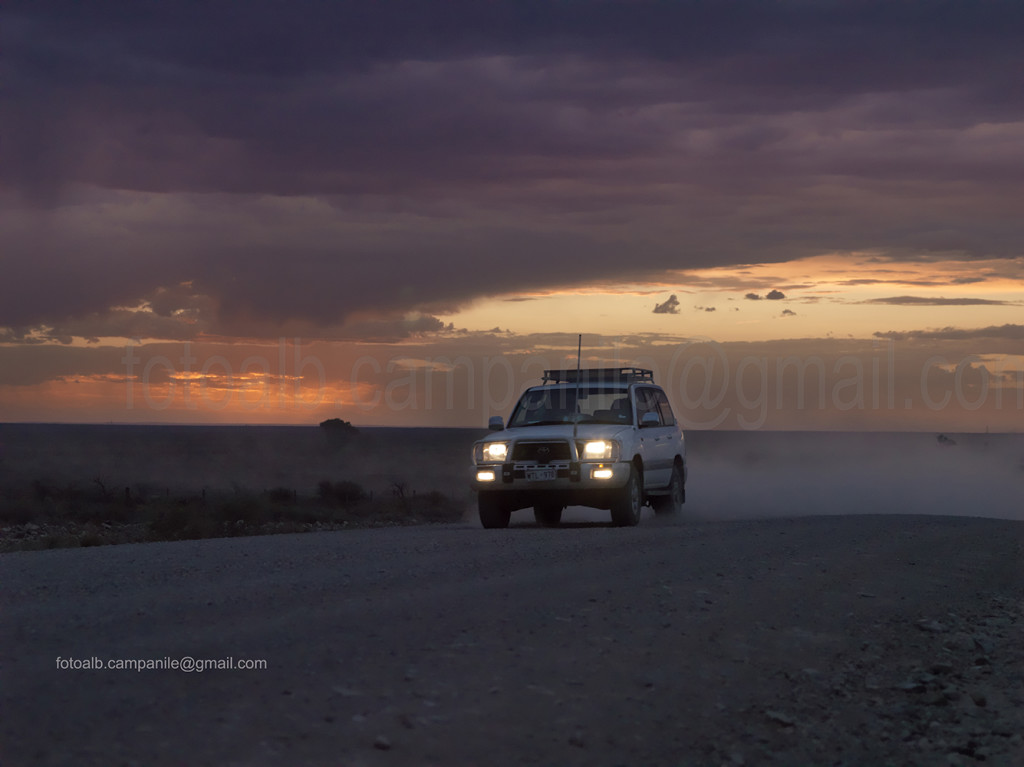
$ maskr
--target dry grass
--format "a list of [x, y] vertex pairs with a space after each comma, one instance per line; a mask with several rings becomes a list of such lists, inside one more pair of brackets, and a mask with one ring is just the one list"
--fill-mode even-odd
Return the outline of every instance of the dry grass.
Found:
[[0, 551], [297, 532], [376, 526], [460, 521], [470, 500], [466, 476], [472, 432], [441, 430], [375, 430], [341, 440], [316, 428], [28, 426], [0, 425]]

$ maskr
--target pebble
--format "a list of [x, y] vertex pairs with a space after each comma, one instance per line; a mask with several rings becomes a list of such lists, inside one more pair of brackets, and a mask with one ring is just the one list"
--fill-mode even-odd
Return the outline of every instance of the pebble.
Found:
[[981, 624], [988, 628], [1007, 628], [1011, 626], [1013, 622], [1009, 617], [987, 617], [981, 620]]
[[986, 654], [990, 654], [994, 648], [993, 640], [989, 636], [978, 634], [976, 634], [971, 637], [975, 647]]
[[795, 725], [795, 719], [787, 714], [774, 710], [765, 710], [765, 716], [771, 721], [786, 727], [791, 727]]
[[975, 649], [975, 644], [972, 636], [964, 632], [958, 632], [949, 636], [945, 641], [945, 646], [951, 650], [964, 650], [969, 651]]

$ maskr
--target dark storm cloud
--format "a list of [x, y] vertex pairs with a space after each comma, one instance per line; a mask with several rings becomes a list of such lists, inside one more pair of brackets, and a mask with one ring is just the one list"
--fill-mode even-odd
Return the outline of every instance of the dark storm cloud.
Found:
[[785, 294], [777, 289], [774, 289], [767, 293], [765, 297], [768, 300], [781, 300], [785, 298]]
[[968, 276], [966, 277], [957, 277], [950, 280], [932, 280], [920, 279], [916, 280], [895, 278], [889, 279], [861, 278], [836, 281], [837, 285], [853, 287], [881, 284], [899, 284], [918, 287], [938, 287], [950, 285], [967, 285], [985, 282], [988, 278], [984, 276]]
[[658, 314], [678, 314], [680, 302], [675, 294], [671, 294], [667, 300], [660, 304], [656, 304], [653, 310], [653, 313]]
[[898, 306], [965, 306], [988, 305], [1014, 305], [1015, 302], [1001, 300], [964, 297], [953, 298], [912, 296], [895, 296], [870, 299], [860, 302], [866, 304], [876, 304]]
[[1024, 325], [1006, 324], [1001, 326], [990, 326], [982, 328], [962, 328], [948, 327], [936, 330], [928, 330], [875, 332], [873, 336], [895, 341], [916, 340], [939, 341], [958, 341], [982, 339], [995, 339], [1017, 341], [1024, 341]]
[[98, 348], [66, 347], [45, 344], [31, 345], [0, 346], [0, 386], [31, 386], [50, 381], [79, 376], [114, 375], [116, 380], [120, 371], [120, 380], [124, 380], [124, 366], [122, 361], [126, 351], [122, 348], [108, 347]]
[[1019, 255], [1024, 227], [1015, 206], [1022, 164], [1019, 30], [1024, 12], [1019, 2], [896, 4], [868, 2], [570, 3], [540, 2], [350, 3], [124, 3], [5, 2], [0, 34], [4, 142], [0, 142], [1, 325], [16, 328], [84, 317], [189, 280], [217, 305], [226, 328], [255, 318], [330, 324], [363, 309], [404, 310], [495, 293], [683, 267], [714, 266], [867, 248], [913, 257], [922, 250], [981, 255]]

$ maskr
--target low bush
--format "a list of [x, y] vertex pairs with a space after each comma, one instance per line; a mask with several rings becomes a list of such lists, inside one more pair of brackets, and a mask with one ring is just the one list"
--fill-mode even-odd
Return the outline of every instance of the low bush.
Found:
[[318, 486], [318, 496], [323, 503], [350, 507], [367, 500], [369, 496], [360, 484], [350, 481], [331, 482], [323, 479]]
[[18, 525], [27, 523], [38, 519], [39, 515], [37, 508], [28, 501], [13, 500], [4, 502], [0, 507], [0, 525]]
[[290, 504], [297, 501], [297, 493], [293, 489], [286, 487], [277, 487], [271, 489], [266, 492], [267, 498], [272, 502], [276, 504]]
[[270, 515], [264, 505], [256, 498], [247, 494], [237, 494], [232, 497], [224, 500], [217, 504], [214, 511], [215, 518], [221, 522], [248, 525], [252, 525], [267, 521]]
[[148, 524], [148, 530], [153, 540], [187, 540], [211, 537], [216, 526], [208, 517], [205, 509], [192, 504], [171, 502], [157, 505], [152, 511], [152, 516]]

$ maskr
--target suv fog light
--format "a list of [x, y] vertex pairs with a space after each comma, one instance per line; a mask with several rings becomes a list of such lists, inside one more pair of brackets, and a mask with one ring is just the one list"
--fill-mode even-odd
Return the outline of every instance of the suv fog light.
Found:
[[597, 479], [611, 479], [613, 475], [613, 471], [611, 468], [599, 467], [593, 469], [591, 473], [592, 478]]
[[495, 481], [496, 476], [495, 471], [491, 470], [481, 470], [477, 472], [476, 477], [477, 481], [482, 482], [491, 482]]

